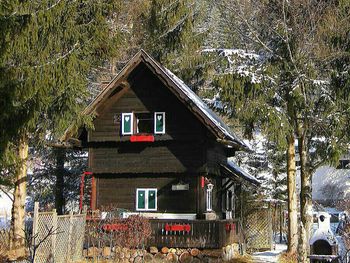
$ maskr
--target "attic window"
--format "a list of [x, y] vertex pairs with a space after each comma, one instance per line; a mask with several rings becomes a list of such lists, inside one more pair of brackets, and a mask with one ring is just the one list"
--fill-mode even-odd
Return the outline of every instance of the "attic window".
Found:
[[153, 121], [154, 121], [152, 113], [135, 113], [136, 121], [136, 133], [139, 134], [149, 134], [153, 133]]
[[152, 113], [148, 112], [136, 112], [132, 113], [122, 113], [121, 132], [122, 135], [155, 134], [165, 134], [165, 112], [156, 112]]

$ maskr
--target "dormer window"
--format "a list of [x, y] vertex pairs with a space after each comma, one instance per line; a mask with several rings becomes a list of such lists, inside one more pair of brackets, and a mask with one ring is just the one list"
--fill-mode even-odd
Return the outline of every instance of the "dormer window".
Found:
[[128, 135], [149, 134], [165, 134], [165, 112], [156, 112], [152, 113], [148, 112], [135, 112], [133, 113], [122, 113], [121, 132], [122, 135]]

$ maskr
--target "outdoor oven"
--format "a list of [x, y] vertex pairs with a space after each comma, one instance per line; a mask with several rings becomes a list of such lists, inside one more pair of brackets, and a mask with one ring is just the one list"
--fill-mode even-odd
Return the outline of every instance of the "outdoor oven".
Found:
[[318, 228], [312, 236], [310, 240], [310, 259], [311, 263], [328, 262], [337, 263], [339, 258], [338, 251], [338, 242], [330, 227], [330, 215], [326, 212], [321, 212], [317, 214], [318, 224]]

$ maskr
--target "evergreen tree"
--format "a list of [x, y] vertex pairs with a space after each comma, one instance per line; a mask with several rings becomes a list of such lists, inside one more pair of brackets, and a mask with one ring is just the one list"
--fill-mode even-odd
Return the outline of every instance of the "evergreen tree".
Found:
[[[335, 7], [318, 1], [297, 1], [225, 1], [226, 8], [238, 25], [232, 27], [236, 37], [235, 47], [244, 50], [246, 45], [239, 40], [249, 41], [248, 48], [252, 49], [256, 55], [263, 56], [263, 60], [252, 61], [257, 67], [248, 67], [250, 63], [245, 63], [242, 68], [232, 66], [232, 70], [218, 74], [215, 85], [221, 90], [222, 98], [231, 105], [230, 114], [240, 117], [247, 128], [247, 132], [252, 131], [255, 126], [260, 127], [271, 141], [275, 141], [279, 147], [286, 149], [288, 158], [287, 163], [288, 185], [290, 190], [289, 204], [294, 199], [294, 207], [289, 209], [294, 215], [294, 220], [288, 220], [296, 223], [295, 168], [295, 151], [294, 142], [297, 137], [301, 164], [301, 224], [299, 258], [300, 262], [307, 262], [308, 238], [310, 233], [312, 221], [311, 184], [311, 175], [318, 166], [326, 162], [335, 162], [347, 144], [347, 108], [349, 97], [344, 94], [346, 87], [340, 86], [341, 93], [335, 86], [329, 84], [329, 65], [324, 63], [323, 57], [319, 53], [319, 27], [327, 16], [327, 10]], [[295, 241], [289, 243], [290, 251], [295, 252], [297, 232], [295, 226], [289, 226], [295, 233], [288, 236]], [[225, 55], [230, 66], [233, 62], [232, 58], [226, 51]], [[238, 57], [241, 52], [236, 49], [229, 52]], [[262, 78], [258, 81], [255, 74], [263, 71]]]
[[200, 28], [203, 23], [203, 14], [201, 14], [201, 7], [203, 3], [201, 1], [187, 0], [183, 1], [169, 0], [152, 0], [150, 7], [150, 13], [146, 29], [146, 39], [145, 43], [148, 51], [154, 58], [178, 75], [187, 83], [191, 85], [193, 89], [198, 89], [199, 84], [203, 81], [203, 76], [205, 72], [205, 68], [204, 59], [201, 55], [201, 50], [206, 32], [206, 28]]
[[7, 74], [1, 74], [0, 91], [1, 102], [0, 107], [1, 159], [5, 154], [5, 148], [9, 152], [18, 152], [19, 162], [18, 168], [14, 170], [14, 200], [11, 229], [12, 237], [12, 248], [21, 249], [24, 245], [23, 231], [24, 227], [24, 205], [26, 194], [26, 165], [28, 154], [28, 145], [30, 141], [53, 140], [72, 123], [88, 123], [88, 119], [80, 115], [87, 93], [86, 87], [87, 77], [92, 65], [95, 65], [105, 58], [109, 51], [114, 51], [109, 40], [109, 33], [106, 21], [111, 6], [108, 1], [59, 1], [47, 0], [45, 1], [4, 1], [0, 3], [1, 28], [6, 28], [2, 33], [4, 38], [1, 38], [0, 69]]

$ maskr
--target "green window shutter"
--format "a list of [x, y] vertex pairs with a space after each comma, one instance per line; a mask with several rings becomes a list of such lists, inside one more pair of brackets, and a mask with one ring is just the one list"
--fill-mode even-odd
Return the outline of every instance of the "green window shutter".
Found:
[[147, 208], [145, 206], [145, 199], [146, 191], [144, 190], [138, 190], [137, 193], [137, 209], [143, 209]]
[[148, 209], [156, 209], [156, 191], [154, 190], [149, 190], [148, 193]]
[[164, 134], [165, 132], [165, 113], [163, 112], [155, 112], [154, 121], [155, 122], [154, 129], [155, 127], [154, 133], [157, 134]]
[[123, 113], [122, 116], [122, 134], [125, 135], [130, 135], [132, 134], [133, 126], [133, 114], [131, 113]]

